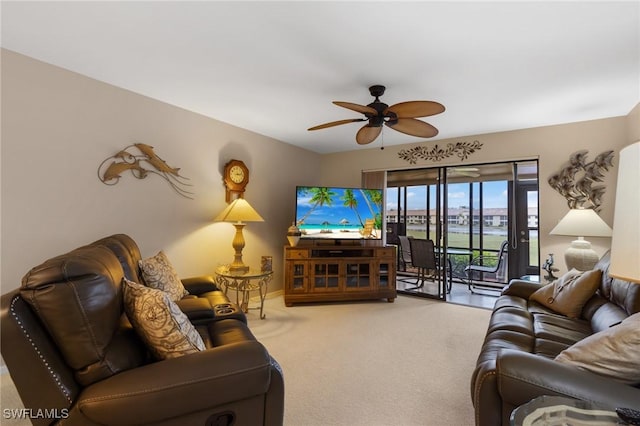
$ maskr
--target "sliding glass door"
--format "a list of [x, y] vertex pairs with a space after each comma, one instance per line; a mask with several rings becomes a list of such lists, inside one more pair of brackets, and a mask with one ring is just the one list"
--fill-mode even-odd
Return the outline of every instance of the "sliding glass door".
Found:
[[515, 193], [515, 214], [516, 216], [514, 242], [518, 247], [518, 255], [514, 262], [511, 262], [509, 266], [516, 271], [516, 276], [534, 275], [538, 275], [540, 270], [539, 255], [538, 208], [538, 187], [537, 170], [534, 172], [530, 166], [524, 164], [516, 166]]
[[432, 240], [440, 256], [442, 271], [439, 282], [427, 289], [420, 287], [420, 295], [446, 300], [449, 283], [466, 283], [465, 268], [473, 258], [497, 254], [503, 241], [509, 241], [508, 261], [496, 272], [478, 278], [498, 287], [514, 277], [537, 274], [539, 266], [537, 192], [538, 184], [537, 161], [533, 161], [483, 164], [455, 167], [446, 167], [390, 171], [387, 175], [387, 223], [397, 231], [397, 235]]

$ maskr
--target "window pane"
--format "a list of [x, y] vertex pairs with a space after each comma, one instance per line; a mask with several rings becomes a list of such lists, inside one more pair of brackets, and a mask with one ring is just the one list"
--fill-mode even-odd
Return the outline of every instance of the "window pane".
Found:
[[491, 250], [499, 250], [501, 243], [507, 239], [508, 223], [508, 198], [507, 181], [491, 181], [482, 183], [483, 199], [483, 248]]
[[448, 224], [448, 247], [469, 248], [470, 241], [470, 229], [469, 225], [470, 221], [469, 197], [470, 183], [455, 183], [448, 185], [447, 197], [448, 211], [446, 215], [446, 220]]
[[480, 190], [480, 183], [475, 181], [472, 185], [472, 192], [473, 196], [472, 203], [472, 247], [480, 247], [481, 218], [480, 215], [480, 196], [479, 198]]
[[427, 202], [427, 189], [425, 185], [421, 185], [419, 186], [408, 186], [407, 189], [406, 203], [407, 207], [407, 235], [416, 238], [427, 238], [427, 212], [426, 208]]
[[538, 224], [538, 191], [527, 191], [528, 226], [529, 230], [529, 266], [535, 267], [539, 267], [539, 259], [538, 255], [539, 251]]

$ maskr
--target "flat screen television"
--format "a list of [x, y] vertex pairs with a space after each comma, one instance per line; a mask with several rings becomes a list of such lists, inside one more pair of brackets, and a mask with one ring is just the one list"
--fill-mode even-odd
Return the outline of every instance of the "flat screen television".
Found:
[[296, 224], [301, 231], [301, 239], [327, 239], [340, 240], [381, 239], [383, 193], [381, 189], [372, 189], [337, 187], [319, 187], [297, 186], [296, 191]]

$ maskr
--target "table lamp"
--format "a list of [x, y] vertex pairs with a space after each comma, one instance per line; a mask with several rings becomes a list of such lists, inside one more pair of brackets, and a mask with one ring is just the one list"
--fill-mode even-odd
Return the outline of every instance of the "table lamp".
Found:
[[612, 230], [600, 217], [593, 209], [571, 209], [552, 230], [550, 234], [555, 235], [574, 236], [578, 237], [565, 252], [564, 256], [566, 265], [569, 270], [575, 269], [582, 271], [592, 270], [595, 266], [599, 259], [598, 255], [591, 247], [591, 243], [583, 238], [586, 237], [610, 237], [612, 234]]
[[262, 222], [264, 220], [251, 206], [244, 198], [237, 198], [224, 209], [214, 220], [217, 221], [232, 222], [236, 229], [236, 232], [232, 244], [235, 251], [234, 259], [229, 268], [230, 272], [245, 273], [250, 269], [242, 262], [242, 251], [245, 245], [245, 241], [243, 235], [244, 222]]
[[614, 227], [612, 239], [610, 268], [609, 275], [616, 278], [631, 282], [640, 283], [640, 191], [638, 187], [640, 180], [640, 141], [626, 147], [620, 151], [614, 218]]

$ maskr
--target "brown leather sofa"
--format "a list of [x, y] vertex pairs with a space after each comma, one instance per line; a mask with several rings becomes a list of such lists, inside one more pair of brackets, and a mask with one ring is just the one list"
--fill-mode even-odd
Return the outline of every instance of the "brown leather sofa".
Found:
[[601, 281], [595, 295], [584, 306], [581, 318], [573, 319], [558, 314], [535, 302], [529, 300], [529, 296], [539, 288], [540, 284], [519, 280], [512, 280], [497, 300], [493, 310], [484, 342], [471, 379], [471, 396], [475, 411], [476, 426], [509, 425], [510, 413], [517, 407], [541, 395], [563, 396], [601, 403], [613, 407], [624, 407], [640, 409], [640, 389], [571, 365], [561, 363], [553, 360], [560, 352], [588, 336], [617, 324], [629, 316], [640, 311], [640, 285], [613, 279], [608, 275], [609, 255], [605, 254], [596, 266], [602, 273]]
[[211, 277], [186, 279], [182, 281], [190, 294], [177, 303], [195, 326], [206, 346], [206, 350], [160, 361], [153, 360], [124, 313], [122, 297], [122, 277], [141, 283], [138, 268], [139, 248], [130, 237], [121, 234], [108, 237], [49, 260], [34, 268], [23, 278], [22, 287], [1, 297], [1, 352], [25, 407], [30, 409], [33, 424], [96, 425], [282, 425], [284, 409], [284, 383], [281, 369], [262, 344], [257, 341], [247, 326], [245, 316], [215, 285]]

